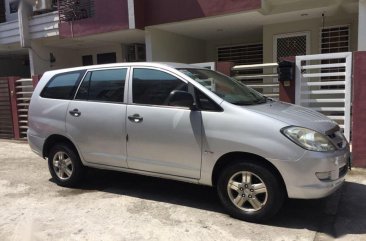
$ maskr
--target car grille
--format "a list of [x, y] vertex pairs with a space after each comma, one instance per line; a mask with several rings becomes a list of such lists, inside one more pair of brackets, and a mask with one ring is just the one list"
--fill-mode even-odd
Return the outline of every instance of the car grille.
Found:
[[339, 178], [340, 178], [346, 175], [348, 171], [348, 166], [346, 165], [340, 168], [339, 169]]

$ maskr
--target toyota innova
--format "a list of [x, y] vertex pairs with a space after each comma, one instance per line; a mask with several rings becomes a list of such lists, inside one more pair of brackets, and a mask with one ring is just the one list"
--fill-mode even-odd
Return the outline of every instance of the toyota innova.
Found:
[[230, 215], [243, 220], [255, 222], [264, 221], [276, 214], [286, 198], [312, 199], [326, 197], [339, 188], [344, 181], [350, 156], [349, 145], [337, 124], [322, 114], [306, 108], [273, 100], [229, 77], [214, 71], [190, 65], [173, 63], [125, 63], [121, 64], [101, 65], [51, 71], [45, 73], [35, 89], [30, 104], [28, 138], [31, 149], [40, 156], [48, 161], [49, 170], [56, 183], [62, 186], [76, 186], [81, 180], [87, 167], [134, 173], [211, 186], [215, 187], [222, 204]]

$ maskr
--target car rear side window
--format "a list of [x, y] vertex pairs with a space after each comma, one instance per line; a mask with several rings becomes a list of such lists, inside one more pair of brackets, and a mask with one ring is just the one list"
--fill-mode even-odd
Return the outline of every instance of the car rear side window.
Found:
[[59, 74], [53, 77], [48, 83], [43, 90], [41, 94], [41, 96], [45, 98], [60, 99], [71, 99], [75, 91], [84, 71], [79, 71], [75, 72], [71, 72], [67, 73]]
[[94, 101], [109, 102], [113, 102], [122, 103], [124, 99], [125, 82], [126, 78], [127, 70], [126, 68], [122, 69], [116, 69], [100, 70], [89, 72], [84, 79], [79, 89], [75, 99], [82, 100]]
[[168, 101], [171, 92], [175, 90], [187, 91], [188, 89], [187, 84], [181, 80], [174, 76], [165, 72], [159, 70], [149, 69], [135, 68], [133, 74], [133, 82], [132, 86], [133, 96], [133, 103], [139, 104], [156, 105], [168, 105], [167, 101]]

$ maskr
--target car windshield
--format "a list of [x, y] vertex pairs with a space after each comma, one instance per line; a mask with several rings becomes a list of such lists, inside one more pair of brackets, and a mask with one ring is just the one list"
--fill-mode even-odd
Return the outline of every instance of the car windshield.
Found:
[[226, 76], [214, 71], [207, 69], [183, 68], [179, 68], [178, 70], [194, 80], [217, 95], [226, 101], [236, 105], [252, 105], [266, 103], [268, 99], [256, 91], [248, 87], [236, 80], [232, 78]]

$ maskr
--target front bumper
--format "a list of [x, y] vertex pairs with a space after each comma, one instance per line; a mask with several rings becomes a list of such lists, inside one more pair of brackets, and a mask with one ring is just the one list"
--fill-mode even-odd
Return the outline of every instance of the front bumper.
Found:
[[[290, 161], [286, 162], [280, 161], [275, 164], [278, 168], [285, 182], [289, 198], [310, 199], [322, 198], [331, 194], [341, 187], [344, 182], [350, 163], [350, 153], [348, 145], [345, 149], [329, 153], [306, 151], [302, 157], [299, 160], [291, 162]], [[329, 180], [323, 181], [318, 178], [316, 174], [319, 172], [330, 172], [330, 176]]]

